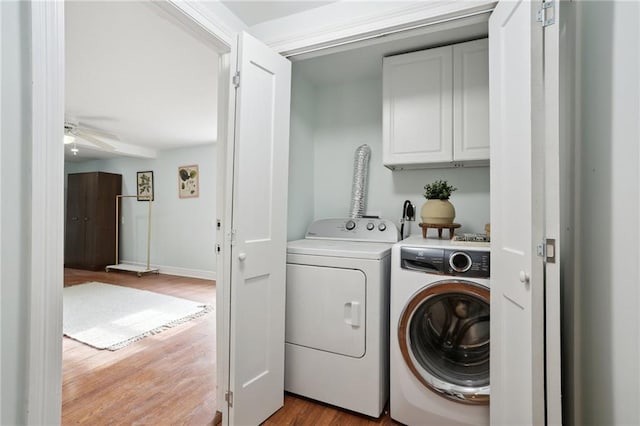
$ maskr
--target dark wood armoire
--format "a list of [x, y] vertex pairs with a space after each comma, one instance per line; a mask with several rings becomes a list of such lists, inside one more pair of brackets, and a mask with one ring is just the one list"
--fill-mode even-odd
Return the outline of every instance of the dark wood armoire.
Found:
[[102, 269], [109, 265], [117, 263], [115, 258], [116, 228], [116, 196], [121, 195], [122, 187], [122, 175], [103, 172], [90, 172], [68, 174], [67, 191], [67, 204], [65, 238], [65, 267], [94, 270]]

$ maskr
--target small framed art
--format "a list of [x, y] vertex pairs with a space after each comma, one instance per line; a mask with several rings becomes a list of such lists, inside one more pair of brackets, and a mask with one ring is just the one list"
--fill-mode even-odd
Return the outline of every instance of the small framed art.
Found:
[[153, 171], [138, 171], [137, 174], [137, 201], [145, 201], [154, 200], [153, 175]]
[[195, 198], [199, 196], [199, 176], [198, 165], [189, 165], [187, 166], [182, 166], [178, 168], [178, 188], [179, 198]]

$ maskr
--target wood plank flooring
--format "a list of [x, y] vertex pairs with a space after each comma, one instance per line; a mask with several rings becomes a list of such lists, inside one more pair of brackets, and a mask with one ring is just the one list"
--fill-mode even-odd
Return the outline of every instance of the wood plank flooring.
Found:
[[[62, 424], [119, 425], [211, 425], [215, 423], [216, 399], [215, 310], [206, 315], [142, 340], [117, 351], [98, 350], [68, 338], [63, 338], [63, 391]], [[65, 286], [95, 281], [152, 291], [215, 305], [215, 282], [174, 276], [149, 274], [139, 278], [134, 274], [119, 272], [99, 272], [65, 269]], [[374, 419], [291, 394], [285, 394], [285, 406], [263, 423], [267, 426], [284, 425], [358, 425], [398, 425], [385, 413], [378, 419]]]
[[[160, 425], [173, 425], [177, 424], [204, 425], [212, 424], [216, 410], [215, 310], [208, 314], [139, 341], [117, 351], [99, 350], [65, 337], [63, 341], [63, 391], [62, 424], [121, 425], [147, 424]], [[211, 281], [165, 275], [150, 274], [139, 278], [134, 274], [115, 272], [99, 272], [65, 269], [65, 286], [95, 281], [157, 292], [209, 304], [215, 306], [215, 282]]]
[[263, 423], [264, 426], [279, 426], [283, 425], [292, 426], [365, 426], [381, 425], [386, 426], [401, 424], [392, 420], [389, 415], [387, 410], [377, 419], [362, 415], [325, 404], [292, 394], [286, 393], [285, 396], [284, 407], [279, 410]]

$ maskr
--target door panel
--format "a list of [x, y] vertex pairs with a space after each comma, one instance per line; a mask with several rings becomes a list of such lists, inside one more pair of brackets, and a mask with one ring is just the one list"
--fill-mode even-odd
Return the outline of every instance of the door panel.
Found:
[[542, 178], [539, 150], [541, 143], [538, 129], [541, 124], [542, 28], [535, 20], [536, 3], [503, 1], [498, 4], [489, 21], [490, 64], [491, 202], [492, 264], [501, 266], [492, 269], [491, 284], [491, 423], [496, 425], [513, 424], [545, 424], [544, 396], [544, 307], [543, 302], [544, 282], [541, 258], [535, 258], [533, 248], [542, 235], [541, 219], [542, 205], [539, 201]]
[[83, 180], [81, 175], [69, 174], [67, 180], [67, 207], [66, 218], [65, 241], [65, 265], [70, 267], [83, 265], [85, 253], [84, 236], [84, 205], [86, 204]]
[[489, 158], [489, 94], [488, 39], [481, 39], [453, 46], [453, 81], [454, 91], [453, 114], [453, 151], [454, 160], [485, 160]]
[[287, 266], [286, 325], [285, 342], [352, 357], [362, 357], [365, 353], [366, 276], [360, 270], [289, 264]]
[[247, 34], [241, 33], [239, 41], [238, 56], [239, 86], [236, 93], [235, 155], [234, 167], [232, 227], [235, 231], [231, 248], [231, 291], [229, 388], [233, 395], [233, 404], [229, 409], [229, 423], [242, 425], [260, 423], [283, 405], [284, 379], [284, 333], [288, 151], [291, 66], [289, 62]]
[[383, 58], [384, 130], [384, 164], [408, 164], [453, 161], [452, 142], [452, 94], [453, 90], [452, 75], [452, 46], [438, 48]]

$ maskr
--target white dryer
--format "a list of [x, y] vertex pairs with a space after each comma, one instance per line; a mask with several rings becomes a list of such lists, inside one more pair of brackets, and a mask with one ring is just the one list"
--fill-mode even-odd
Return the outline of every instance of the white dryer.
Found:
[[398, 229], [391, 221], [363, 218], [359, 219], [323, 219], [311, 224], [304, 240], [288, 242], [287, 258], [285, 356], [285, 390], [377, 418], [388, 401], [389, 301], [390, 257], [392, 244], [398, 240]]
[[408, 425], [488, 425], [490, 388], [489, 378], [490, 328], [490, 247], [477, 245], [454, 245], [450, 240], [423, 239], [420, 235], [398, 242], [393, 248], [390, 304], [390, 414], [393, 419]]

